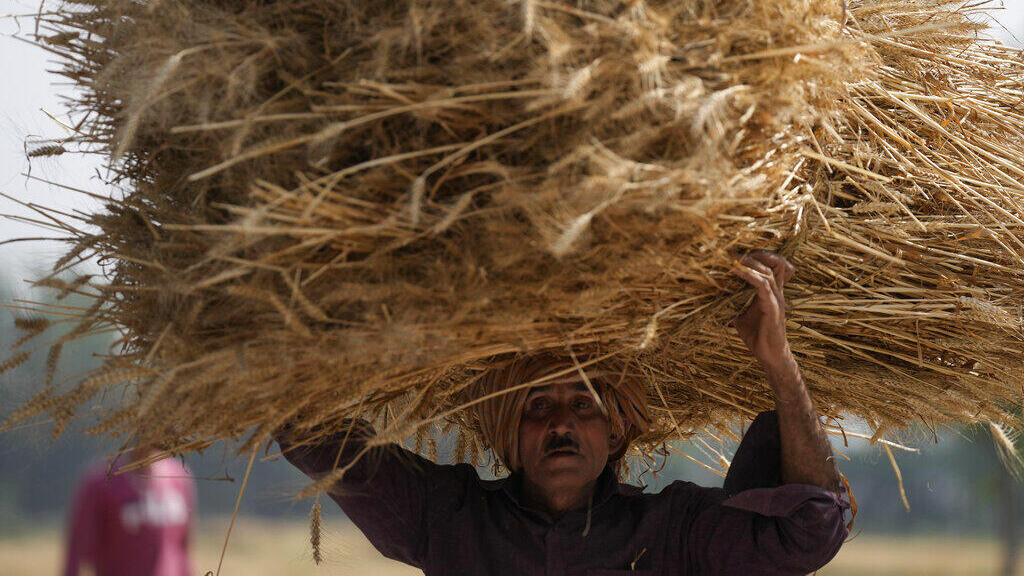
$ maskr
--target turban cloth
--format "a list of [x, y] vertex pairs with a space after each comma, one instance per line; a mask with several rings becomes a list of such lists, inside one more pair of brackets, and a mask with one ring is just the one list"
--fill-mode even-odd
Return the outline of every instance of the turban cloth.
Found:
[[[572, 368], [574, 364], [571, 360], [548, 354], [514, 358], [499, 368], [484, 375], [477, 384], [476, 397], [496, 395], [474, 406], [485, 445], [492, 450], [508, 470], [515, 471], [521, 467], [519, 452], [519, 426], [530, 387], [522, 387], [503, 393], [502, 391]], [[610, 460], [618, 459], [635, 438], [647, 431], [650, 421], [647, 405], [645, 387], [641, 379], [634, 374], [621, 374], [597, 364], [582, 368], [607, 410], [612, 433], [624, 437], [623, 449], [610, 456]], [[538, 382], [537, 387], [563, 381], [574, 382], [581, 380], [579, 371], [574, 369], [560, 376]]]

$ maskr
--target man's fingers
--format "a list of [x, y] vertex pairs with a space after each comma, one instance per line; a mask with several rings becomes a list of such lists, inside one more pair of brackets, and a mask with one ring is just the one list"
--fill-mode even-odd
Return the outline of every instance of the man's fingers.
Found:
[[782, 256], [773, 252], [762, 250], [754, 250], [748, 256], [766, 265], [771, 268], [778, 284], [781, 287], [795, 274], [796, 268]]
[[758, 300], [755, 304], [759, 309], [766, 313], [777, 314], [778, 310], [778, 295], [780, 291], [776, 285], [774, 276], [771, 269], [760, 262], [744, 259], [741, 266], [736, 267], [736, 274], [757, 290]]
[[785, 297], [783, 289], [786, 281], [794, 275], [796, 268], [783, 257], [774, 253], [761, 250], [756, 250], [749, 255], [743, 260], [756, 261], [771, 269], [771, 272], [774, 278], [773, 288], [775, 292], [776, 299], [780, 308], [785, 306]]
[[770, 266], [751, 256], [748, 256], [743, 259], [742, 264], [756, 272], [768, 282], [773, 292], [777, 292], [778, 284], [778, 277], [775, 272]]
[[747, 256], [742, 261], [743, 264], [749, 268], [767, 277], [774, 279], [774, 273], [771, 267], [752, 256]]
[[738, 276], [746, 281], [752, 286], [756, 287], [761, 281], [766, 281], [773, 276], [770, 270], [758, 262], [751, 260], [745, 258], [734, 267], [734, 271]]
[[750, 253], [750, 257], [770, 267], [773, 271], [778, 281], [783, 283], [792, 277], [796, 269], [785, 257], [773, 252], [762, 250], [755, 250]]

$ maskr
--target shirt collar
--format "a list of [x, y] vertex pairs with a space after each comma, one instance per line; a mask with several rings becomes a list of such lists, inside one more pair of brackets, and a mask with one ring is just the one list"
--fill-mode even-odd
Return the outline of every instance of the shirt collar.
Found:
[[[596, 508], [603, 504], [616, 495], [634, 495], [642, 492], [643, 488], [618, 482], [616, 474], [610, 465], [607, 465], [597, 479], [594, 490], [593, 507]], [[521, 508], [526, 509], [521, 500], [522, 473], [514, 472], [508, 476], [494, 480], [480, 480], [483, 489], [490, 491], [500, 491], [506, 494], [512, 502]]]

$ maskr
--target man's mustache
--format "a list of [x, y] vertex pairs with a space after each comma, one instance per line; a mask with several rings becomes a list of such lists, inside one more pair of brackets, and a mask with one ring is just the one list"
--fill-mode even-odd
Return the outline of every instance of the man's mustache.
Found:
[[552, 437], [547, 443], [544, 451], [546, 455], [556, 451], [566, 449], [570, 449], [575, 452], [579, 452], [579, 444], [567, 435], [557, 435]]

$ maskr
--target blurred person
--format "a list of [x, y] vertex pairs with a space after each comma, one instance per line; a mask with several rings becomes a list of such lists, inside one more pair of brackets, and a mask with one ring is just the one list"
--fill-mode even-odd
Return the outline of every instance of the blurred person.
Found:
[[[132, 471], [118, 472], [121, 466], [116, 461], [98, 463], [82, 477], [77, 487], [69, 520], [64, 576], [188, 576], [193, 573], [189, 549], [190, 533], [195, 506], [195, 489], [191, 474], [183, 464], [174, 458], [166, 458]], [[143, 461], [153, 456], [154, 450], [138, 446], [131, 453], [130, 461]]]
[[766, 373], [777, 410], [760, 414], [743, 437], [722, 488], [707, 488], [677, 480], [655, 495], [618, 481], [618, 459], [650, 423], [644, 382], [640, 378], [621, 379], [597, 365], [571, 370], [576, 364], [550, 355], [520, 357], [483, 379], [480, 396], [559, 373], [564, 375], [477, 404], [484, 439], [511, 474], [498, 480], [482, 481], [472, 465], [439, 465], [395, 445], [374, 448], [356, 461], [375, 431], [364, 421], [350, 421], [351, 430], [315, 446], [295, 445], [288, 425], [277, 436], [286, 459], [312, 478], [320, 478], [338, 467], [350, 466], [328, 493], [383, 555], [422, 569], [426, 574], [491, 575], [792, 575], [812, 573], [834, 557], [848, 533], [844, 515], [850, 504], [816, 410], [787, 342], [783, 288], [796, 269], [778, 254], [758, 250], [743, 258], [735, 273], [757, 290], [752, 306], [735, 320], [737, 332]]

